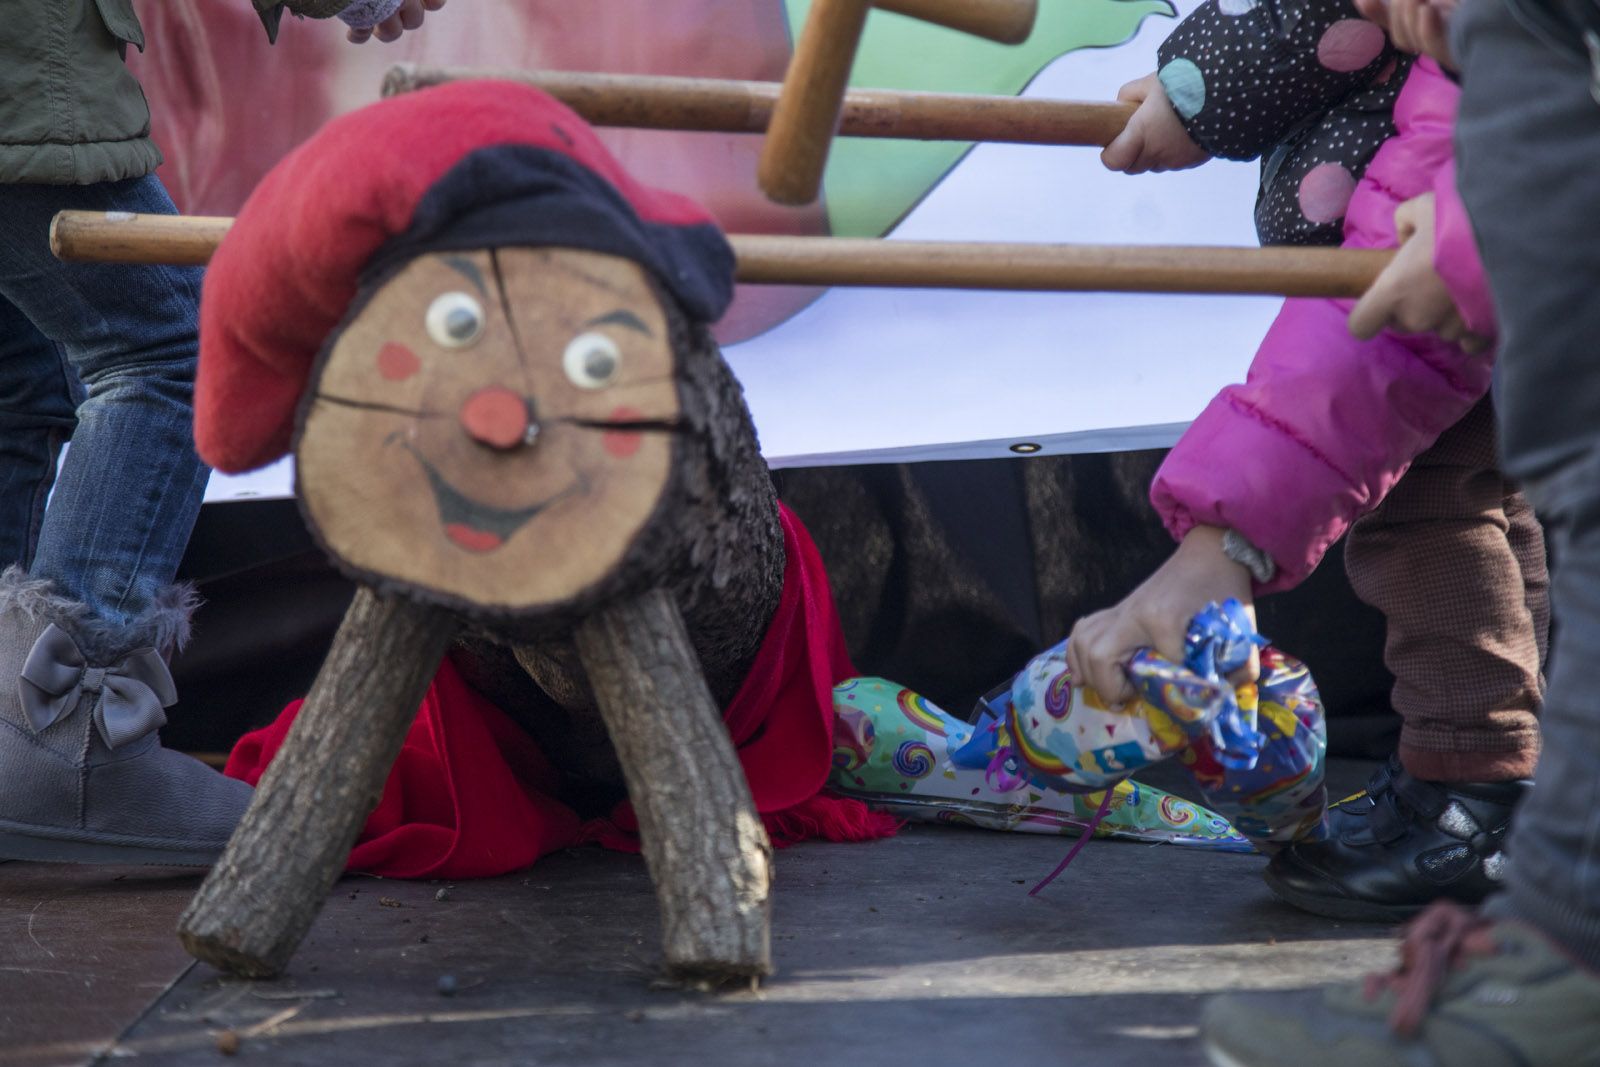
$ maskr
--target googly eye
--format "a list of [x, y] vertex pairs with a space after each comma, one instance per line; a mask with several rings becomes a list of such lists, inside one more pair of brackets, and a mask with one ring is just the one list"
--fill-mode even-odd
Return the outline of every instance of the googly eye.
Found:
[[568, 378], [575, 386], [585, 389], [598, 389], [610, 384], [620, 370], [621, 353], [615, 342], [607, 335], [599, 332], [586, 332], [573, 339], [566, 347], [563, 357], [563, 367]]
[[478, 301], [465, 292], [449, 292], [435, 298], [426, 312], [425, 321], [427, 332], [433, 341], [446, 348], [460, 348], [472, 344], [482, 333], [485, 322], [484, 310]]

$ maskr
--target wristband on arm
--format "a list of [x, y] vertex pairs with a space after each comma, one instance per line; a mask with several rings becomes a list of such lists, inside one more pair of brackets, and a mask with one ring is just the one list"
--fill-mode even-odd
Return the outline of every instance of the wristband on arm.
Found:
[[1230, 528], [1223, 533], [1222, 543], [1223, 553], [1231, 560], [1245, 567], [1250, 573], [1257, 584], [1264, 585], [1272, 581], [1277, 572], [1276, 563], [1268, 554], [1256, 546], [1237, 530]]

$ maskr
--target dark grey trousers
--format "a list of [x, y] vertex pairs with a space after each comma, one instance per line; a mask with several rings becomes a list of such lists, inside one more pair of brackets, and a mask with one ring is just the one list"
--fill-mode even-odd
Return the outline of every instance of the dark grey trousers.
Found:
[[1544, 521], [1553, 552], [1552, 597], [1556, 627], [1543, 720], [1544, 746], [1535, 787], [1515, 819], [1506, 891], [1489, 904], [1491, 914], [1527, 920], [1600, 969], [1600, 105], [1591, 94], [1591, 67], [1577, 29], [1553, 17], [1556, 0], [1468, 0], [1454, 21], [1452, 42], [1463, 72], [1463, 95], [1458, 121], [1458, 177], [1495, 298], [1501, 334], [1496, 400], [1506, 472], [1519, 480]]

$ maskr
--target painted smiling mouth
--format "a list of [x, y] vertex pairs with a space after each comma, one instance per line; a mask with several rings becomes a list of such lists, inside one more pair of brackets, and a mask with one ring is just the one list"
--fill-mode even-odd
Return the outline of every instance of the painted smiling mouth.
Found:
[[583, 492], [585, 484], [581, 474], [571, 486], [539, 503], [519, 509], [498, 508], [473, 499], [456, 489], [428, 459], [408, 443], [401, 444], [413, 455], [429, 479], [445, 534], [457, 546], [469, 552], [484, 553], [496, 550], [533, 517], [567, 497]]

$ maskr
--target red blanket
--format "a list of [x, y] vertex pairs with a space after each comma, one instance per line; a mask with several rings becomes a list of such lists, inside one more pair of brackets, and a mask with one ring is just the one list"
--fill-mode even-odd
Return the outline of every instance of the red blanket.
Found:
[[[584, 821], [556, 797], [560, 776], [529, 737], [506, 714], [467, 685], [447, 658], [428, 690], [378, 804], [351, 854], [348, 868], [402, 879], [488, 877], [525, 867], [550, 851], [586, 842], [637, 852], [637, 824], [629, 803], [620, 804], [607, 819]], [[782, 598], [749, 675], [723, 714], [758, 809], [777, 848], [805, 839], [864, 840], [892, 835], [897, 824], [892, 817], [868, 811], [860, 802], [822, 793], [832, 759], [832, 684], [854, 674], [820, 558], [804, 526], [784, 507], [781, 514], [787, 560]], [[274, 723], [239, 740], [224, 772], [255, 785], [281, 744], [302, 702], [287, 706]]]

